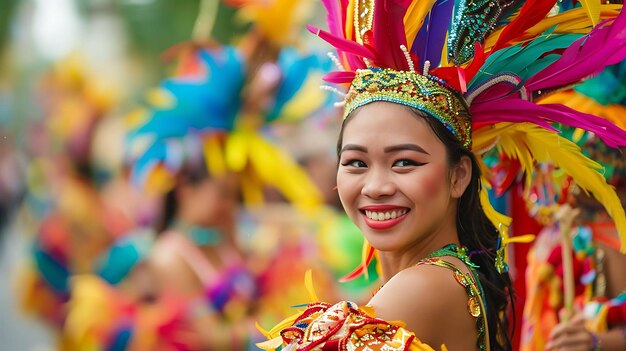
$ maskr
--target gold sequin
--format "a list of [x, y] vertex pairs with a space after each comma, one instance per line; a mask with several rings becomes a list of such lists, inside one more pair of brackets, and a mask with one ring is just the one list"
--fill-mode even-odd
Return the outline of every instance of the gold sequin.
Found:
[[454, 271], [454, 276], [458, 283], [464, 287], [466, 287], [468, 284], [467, 278], [459, 271]]
[[468, 308], [469, 312], [473, 317], [478, 318], [481, 314], [481, 307], [479, 302], [477, 298], [475, 297], [470, 297], [468, 301]]

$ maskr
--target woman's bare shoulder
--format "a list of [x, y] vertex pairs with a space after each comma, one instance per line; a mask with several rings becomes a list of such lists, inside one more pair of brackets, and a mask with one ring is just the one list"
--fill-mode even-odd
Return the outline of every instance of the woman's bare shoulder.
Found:
[[370, 303], [375, 309], [377, 317], [387, 320], [401, 320], [406, 323], [407, 329], [413, 332], [423, 341], [429, 344], [434, 345], [445, 343], [450, 346], [454, 342], [463, 339], [475, 343], [476, 339], [475, 324], [467, 309], [468, 297], [466, 291], [456, 280], [452, 270], [442, 267], [430, 265], [420, 265], [408, 268], [400, 272], [387, 282], [372, 299]]

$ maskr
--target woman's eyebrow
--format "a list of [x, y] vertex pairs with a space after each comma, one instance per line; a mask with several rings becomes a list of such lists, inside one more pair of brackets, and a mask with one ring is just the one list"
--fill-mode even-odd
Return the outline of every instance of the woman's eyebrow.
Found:
[[358, 151], [362, 152], [367, 153], [368, 151], [366, 147], [354, 144], [347, 144], [343, 146], [340, 152], [340, 154], [344, 152], [345, 151], [350, 151], [348, 150], [354, 151]]
[[428, 152], [418, 145], [414, 144], [397, 144], [399, 145], [395, 145], [384, 148], [384, 152], [388, 153], [393, 152], [405, 150], [410, 150], [422, 153], [427, 155], [431, 155]]

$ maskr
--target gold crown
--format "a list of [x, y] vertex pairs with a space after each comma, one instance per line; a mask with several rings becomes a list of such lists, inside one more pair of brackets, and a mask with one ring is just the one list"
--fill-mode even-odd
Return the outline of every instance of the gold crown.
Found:
[[461, 95], [438, 78], [430, 75], [423, 75], [413, 71], [398, 71], [387, 68], [371, 68], [367, 69], [357, 70], [356, 75], [352, 82], [345, 101], [344, 119], [352, 112], [359, 107], [375, 101], [386, 101], [405, 105], [426, 113], [440, 121], [462, 144], [465, 148], [470, 149], [471, 143], [471, 120], [467, 104]]

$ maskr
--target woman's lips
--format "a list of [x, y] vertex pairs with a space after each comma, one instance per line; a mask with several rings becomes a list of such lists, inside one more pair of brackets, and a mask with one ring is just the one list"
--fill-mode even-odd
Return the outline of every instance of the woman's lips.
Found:
[[390, 205], [378, 205], [374, 206], [366, 206], [360, 209], [365, 222], [370, 228], [380, 230], [388, 229], [396, 225], [405, 219], [409, 209], [409, 208]]

